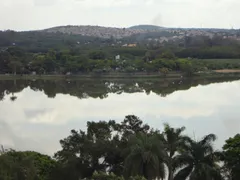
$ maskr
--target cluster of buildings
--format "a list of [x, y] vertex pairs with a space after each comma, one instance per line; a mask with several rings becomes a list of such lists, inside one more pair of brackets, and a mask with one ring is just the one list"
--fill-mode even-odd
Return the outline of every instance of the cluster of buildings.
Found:
[[205, 29], [165, 29], [165, 31], [173, 35], [169, 36], [161, 36], [153, 38], [149, 38], [146, 40], [150, 41], [154, 41], [162, 43], [165, 42], [180, 40], [185, 38], [186, 37], [196, 37], [203, 36], [207, 37], [211, 39], [215, 36], [218, 36], [223, 38], [224, 39], [230, 39], [240, 41], [240, 31], [235, 30], [223, 30]]
[[119, 28], [112, 28], [97, 26], [62, 26], [60, 27], [56, 27], [44, 30], [46, 32], [52, 32], [56, 33], [57, 32], [71, 34], [77, 34], [85, 36], [91, 36], [103, 38], [110, 38], [114, 37], [116, 39], [120, 39], [126, 37], [128, 37], [135, 34], [143, 33], [146, 31], [137, 29]]
[[135, 40], [130, 43], [126, 44], [126, 41], [122, 43], [116, 43], [112, 46], [119, 45], [126, 47], [135, 47], [138, 45], [132, 42], [138, 39], [142, 39], [150, 41], [154, 41], [159, 43], [163, 43], [165, 42], [181, 40], [188, 36], [191, 37], [196, 37], [203, 36], [211, 38], [215, 36], [220, 36], [225, 39], [240, 40], [240, 31], [238, 30], [215, 29], [196, 29], [198, 28], [188, 29], [175, 28], [149, 29], [148, 30], [144, 29], [120, 28], [104, 27], [98, 26], [62, 26], [58, 27], [54, 27], [43, 31], [56, 33], [57, 32], [71, 34], [78, 34], [83, 36], [100, 37], [98, 38], [110, 39], [112, 38], [120, 40], [120, 39], [129, 37], [134, 35]]

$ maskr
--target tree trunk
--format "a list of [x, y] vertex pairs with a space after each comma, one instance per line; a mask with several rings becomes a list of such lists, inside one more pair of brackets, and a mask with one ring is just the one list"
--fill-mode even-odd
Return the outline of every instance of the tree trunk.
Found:
[[169, 169], [168, 180], [173, 180], [173, 172], [172, 165], [170, 165], [168, 169]]
[[16, 75], [16, 64], [14, 67], [14, 75]]
[[147, 169], [146, 169], [147, 167], [144, 162], [143, 167], [143, 176], [148, 180], [148, 176]]

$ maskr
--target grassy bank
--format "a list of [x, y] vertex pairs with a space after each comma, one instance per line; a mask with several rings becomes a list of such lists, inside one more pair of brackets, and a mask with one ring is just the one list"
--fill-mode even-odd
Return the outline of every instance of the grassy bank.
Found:
[[193, 75], [189, 76], [185, 76], [184, 74], [175, 72], [169, 73], [165, 75], [161, 73], [118, 73], [98, 74], [89, 74], [69, 75], [6, 75], [0, 74], [0, 80], [17, 79], [44, 79], [48, 80], [57, 79], [90, 79], [94, 78], [119, 79], [134, 79], [138, 78], [142, 79], [155, 78], [164, 78], [168, 79], [175, 78], [187, 78], [208, 77], [240, 77], [240, 70], [238, 69], [224, 69], [222, 70], [218, 70], [195, 73]]
[[5, 79], [69, 79], [69, 78], [73, 79], [77, 79], [96, 78], [123, 78], [121, 79], [126, 78], [178, 78], [182, 76], [182, 74], [180, 73], [170, 73], [165, 75], [160, 73], [110, 73], [106, 74], [89, 74], [71, 75], [30, 75], [0, 75], [0, 79], [4, 80]]

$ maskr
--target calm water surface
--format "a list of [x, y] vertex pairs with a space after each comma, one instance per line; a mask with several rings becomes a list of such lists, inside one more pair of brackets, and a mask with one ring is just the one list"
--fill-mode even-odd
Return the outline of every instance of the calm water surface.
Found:
[[61, 81], [25, 80], [16, 80], [0, 81], [0, 144], [19, 150], [33, 150], [52, 155], [55, 152], [60, 148], [59, 140], [68, 136], [71, 129], [84, 129], [87, 121], [109, 120], [112, 119], [119, 121], [123, 120], [125, 115], [133, 114], [138, 116], [145, 122], [155, 128], [162, 129], [163, 123], [167, 122], [175, 127], [186, 126], [187, 130], [186, 133], [198, 139], [209, 133], [215, 133], [218, 137], [216, 144], [217, 149], [221, 147], [227, 138], [240, 132], [240, 81], [236, 79], [205, 79], [197, 80], [192, 79], [190, 80], [102, 80], [91, 80], [79, 81], [67, 80]]

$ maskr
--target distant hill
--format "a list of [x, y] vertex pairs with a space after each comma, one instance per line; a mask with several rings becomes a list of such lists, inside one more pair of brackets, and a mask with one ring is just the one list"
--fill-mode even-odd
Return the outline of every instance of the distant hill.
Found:
[[59, 33], [70, 34], [86, 36], [104, 38], [109, 38], [113, 37], [117, 39], [120, 39], [126, 37], [131, 37], [129, 36], [140, 34], [152, 32], [159, 32], [159, 30], [164, 29], [163, 27], [151, 25], [141, 25], [133, 26], [129, 28], [116, 28], [112, 27], [92, 26], [83, 26], [79, 25], [81, 26], [63, 26], [55, 27], [43, 30], [44, 32], [53, 33]]
[[70, 34], [86, 36], [104, 38], [109, 38], [113, 37], [117, 39], [121, 39], [122, 38], [131, 36], [137, 34], [146, 32], [146, 30], [137, 29], [121, 28], [106, 27], [98, 26], [58, 26], [60, 27], [55, 27], [43, 30], [44, 32], [53, 33], [59, 33]]
[[47, 52], [51, 48], [58, 49], [62, 49], [72, 47], [89, 47], [118, 46], [122, 46], [128, 44], [132, 44], [137, 43], [146, 45], [153, 44], [157, 46], [161, 44], [176, 42], [176, 44], [180, 45], [184, 44], [186, 36], [191, 37], [191, 41], [202, 42], [203, 40], [202, 36], [212, 39], [214, 36], [228, 38], [232, 40], [236, 40], [240, 42], [240, 30], [216, 29], [186, 28], [166, 28], [158, 26], [150, 25], [141, 25], [133, 26], [129, 28], [119, 28], [96, 26], [67, 26], [62, 26], [54, 27], [42, 30], [30, 31], [18, 32], [9, 30], [7, 31], [0, 31], [0, 52], [1, 48], [5, 48], [13, 45], [20, 46], [26, 49], [30, 52]]
[[184, 29], [176, 28], [168, 28], [152, 25], [138, 25], [127, 28], [104, 27], [102, 26], [89, 26], [91, 25], [84, 26], [82, 25], [78, 26], [74, 26], [70, 25], [68, 26], [62, 26], [54, 27], [39, 31], [41, 32], [48, 33], [59, 33], [69, 35], [79, 35], [89, 37], [94, 37], [106, 39], [112, 39], [110, 38], [118, 39], [134, 37], [138, 37], [135, 39], [144, 38], [154, 38], [176, 36], [181, 36], [181, 35], [186, 33], [191, 36], [201, 35], [205, 35], [208, 36], [211, 34], [216, 33], [220, 33], [224, 32], [229, 33], [233, 31], [233, 35], [236, 32], [233, 30], [210, 29], [192, 28], [193, 29], [187, 28], [182, 28]]
[[154, 25], [138, 25], [134, 26], [128, 28], [130, 29], [141, 30], [148, 31], [152, 31], [164, 29], [164, 27], [162, 27]]

